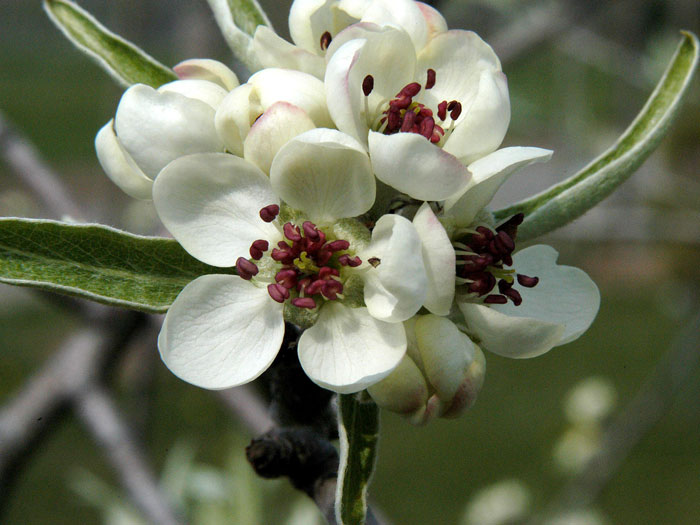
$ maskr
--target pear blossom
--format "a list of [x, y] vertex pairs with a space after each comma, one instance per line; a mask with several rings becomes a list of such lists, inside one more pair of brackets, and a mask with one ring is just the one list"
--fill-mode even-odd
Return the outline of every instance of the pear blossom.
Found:
[[358, 24], [347, 29], [337, 37], [337, 48], [329, 59], [325, 76], [325, 84], [330, 113], [338, 129], [352, 136], [367, 146], [375, 175], [383, 182], [419, 200], [441, 201], [464, 190], [472, 176], [467, 165], [497, 149], [506, 133], [510, 118], [510, 106], [506, 79], [499, 60], [491, 48], [473, 32], [454, 30], [436, 33], [418, 51], [412, 44], [411, 35], [399, 27]]
[[307, 327], [298, 343], [299, 360], [309, 377], [319, 385], [340, 392], [357, 392], [389, 375], [406, 353], [406, 335], [402, 322], [412, 317], [424, 303], [427, 285], [418, 235], [410, 220], [397, 215], [385, 215], [376, 222], [372, 231], [353, 218], [366, 212], [375, 200], [375, 184], [363, 146], [336, 130], [314, 129], [297, 136], [280, 149], [272, 164], [269, 177], [254, 164], [233, 155], [209, 153], [191, 155], [174, 160], [158, 175], [153, 188], [154, 203], [162, 222], [188, 252], [205, 263], [236, 269], [237, 275], [219, 274], [200, 276], [184, 288], [167, 313], [158, 342], [163, 361], [179, 377], [198, 386], [213, 389], [227, 388], [253, 380], [271, 364], [282, 342], [285, 319]]
[[[549, 246], [535, 245], [516, 252], [517, 227], [523, 220], [522, 213], [495, 227], [489, 222], [490, 216], [482, 211], [502, 183], [518, 169], [531, 163], [549, 160], [552, 151], [537, 148], [515, 147], [499, 150], [471, 164], [473, 179], [463, 192], [445, 201], [441, 218], [437, 217], [426, 202], [414, 217], [414, 224], [424, 243], [423, 252], [430, 290], [426, 296], [440, 298], [425, 306], [434, 313], [444, 316], [454, 289], [454, 301], [464, 320], [464, 330], [481, 348], [506, 357], [523, 358], [540, 355], [559, 345], [575, 340], [590, 326], [598, 311], [600, 300], [599, 291], [591, 279], [580, 269], [556, 264], [558, 253]], [[449, 246], [453, 247], [454, 257], [445, 255]]]
[[295, 0], [292, 4], [288, 20], [290, 33], [293, 43], [287, 42], [266, 26], [257, 26], [252, 45], [255, 56], [261, 65], [267, 68], [274, 67], [294, 69], [323, 78], [326, 66], [327, 58], [332, 52], [331, 43], [343, 30], [358, 23], [370, 23], [380, 25], [392, 25], [403, 29], [409, 34], [416, 49], [421, 49], [433, 35], [447, 30], [446, 22], [440, 13], [429, 5], [411, 0]]
[[114, 119], [110, 120], [97, 134], [95, 143], [98, 159], [105, 172], [115, 184], [132, 197], [140, 199], [150, 199], [153, 181], [163, 167], [176, 158], [193, 153], [208, 152], [223, 152], [225, 147], [215, 128], [214, 121], [216, 110], [231, 89], [239, 85], [238, 79], [230, 69], [217, 61], [200, 59], [183, 62], [174, 68], [181, 74], [182, 79], [168, 83], [156, 89], [143, 84], [137, 84], [126, 90], [121, 99]]

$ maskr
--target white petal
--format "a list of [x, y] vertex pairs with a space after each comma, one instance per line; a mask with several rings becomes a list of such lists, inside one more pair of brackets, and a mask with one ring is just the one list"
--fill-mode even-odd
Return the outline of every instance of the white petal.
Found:
[[427, 278], [427, 291], [424, 306], [434, 314], [445, 316], [449, 314], [455, 294], [456, 260], [455, 252], [446, 231], [431, 209], [428, 203], [424, 203], [414, 217], [413, 223], [422, 243], [422, 252]]
[[243, 156], [243, 142], [256, 118], [263, 113], [263, 109], [254, 86], [247, 83], [232, 90], [222, 101], [215, 114], [215, 128], [228, 151], [238, 156]]
[[284, 324], [281, 305], [272, 300], [265, 289], [231, 275], [205, 275], [189, 283], [181, 292], [168, 311], [158, 339], [158, 346], [163, 361], [172, 372], [182, 379], [197, 386], [209, 389], [223, 389], [250, 382], [267, 369], [277, 355], [284, 336]]
[[565, 329], [564, 325], [537, 319], [506, 315], [484, 305], [471, 303], [457, 303], [463, 314], [470, 334], [476, 337], [480, 346], [485, 349], [501, 356], [513, 358], [524, 358], [535, 357], [548, 351], [559, 342]]
[[552, 247], [545, 245], [534, 245], [517, 252], [513, 257], [513, 266], [518, 273], [539, 277], [540, 281], [535, 287], [529, 288], [515, 285], [523, 297], [523, 303], [517, 307], [511, 304], [493, 306], [495, 310], [507, 315], [545, 320], [562, 324], [566, 327], [557, 346], [575, 340], [587, 330], [597, 314], [600, 302], [600, 296], [597, 286], [583, 270], [574, 267], [556, 264], [558, 253]]
[[[336, 40], [344, 43], [334, 52], [334, 42], [327, 52], [332, 55], [327, 65], [325, 80], [326, 94], [329, 104], [329, 111], [338, 129], [353, 136], [361, 142], [366, 143], [367, 132], [380, 115], [382, 105], [392, 98], [404, 87], [413, 80], [416, 57], [408, 35], [403, 31], [389, 27], [381, 28], [372, 24], [359, 25], [350, 27], [339, 34]], [[374, 77], [374, 87], [369, 96], [365, 97], [362, 90], [363, 82], [367, 75]], [[356, 39], [344, 42], [347, 33]]]
[[496, 150], [502, 142], [508, 128], [510, 119], [510, 105], [506, 77], [502, 72], [483, 71], [479, 80], [478, 91], [468, 103], [463, 104], [463, 110], [462, 115], [458, 120], [455, 128], [444, 144], [444, 149], [459, 158], [461, 162], [468, 164], [481, 157]]
[[448, 403], [453, 399], [463, 382], [465, 374], [474, 357], [474, 345], [470, 339], [460, 331], [453, 322], [446, 318], [433, 315], [418, 316], [415, 326], [416, 337], [424, 368], [429, 384], [433, 386], [441, 400]]
[[151, 196], [153, 181], [142, 172], [122, 146], [113, 129], [113, 120], [110, 120], [98, 133], [95, 140], [95, 145], [98, 159], [104, 171], [117, 186], [130, 196], [139, 199], [150, 200]]
[[270, 204], [279, 204], [279, 199], [272, 190], [268, 178], [257, 167], [238, 157], [226, 154], [197, 154], [180, 158], [167, 166], [160, 174], [153, 188], [154, 203], [160, 219], [170, 232], [191, 255], [208, 264], [224, 267], [233, 266], [238, 257], [249, 257], [249, 247], [257, 239], [274, 240], [278, 235], [276, 227], [263, 221], [259, 216], [260, 209]]
[[377, 178], [400, 191], [420, 200], [431, 201], [443, 200], [460, 191], [467, 185], [470, 179], [469, 171], [457, 158], [431, 143], [424, 137], [415, 133], [399, 133], [387, 135], [372, 131], [369, 135], [369, 151], [372, 162], [372, 168]]
[[265, 110], [275, 103], [281, 101], [287, 102], [303, 109], [318, 127], [333, 127], [333, 122], [328, 112], [325, 89], [322, 81], [311, 75], [299, 71], [272, 68], [259, 71], [249, 78], [248, 83], [255, 86], [261, 105]]
[[374, 202], [376, 190], [376, 184], [371, 172], [369, 159], [363, 147], [351, 137], [336, 130], [324, 129], [313, 129], [302, 134], [289, 141], [278, 153], [272, 164], [270, 178], [274, 190], [287, 204], [308, 214], [310, 219], [319, 223], [329, 223], [336, 219], [357, 216], [369, 210]]
[[269, 174], [273, 159], [281, 147], [285, 145], [288, 141], [304, 132], [315, 128], [314, 123], [303, 110], [291, 104], [284, 102], [277, 102], [268, 108], [254, 123], [244, 142], [244, 158], [256, 165], [264, 172]]
[[333, 34], [333, 10], [337, 0], [295, 0], [292, 4], [289, 14], [289, 25], [290, 35], [294, 43], [298, 46], [308, 51], [317, 55], [322, 55], [322, 50], [320, 43], [322, 34], [327, 31]]
[[421, 50], [426, 43], [428, 38], [428, 31], [427, 22], [416, 2], [412, 0], [373, 0], [365, 11], [362, 17], [362, 22], [374, 23], [378, 25], [394, 25], [403, 29], [410, 37], [417, 52]]
[[476, 216], [491, 200], [499, 188], [508, 178], [513, 173], [523, 167], [538, 162], [546, 162], [552, 157], [552, 151], [533, 147], [511, 147], [498, 150], [470, 164], [468, 168], [472, 174], [472, 178], [465, 191], [447, 199], [444, 204], [447, 216], [454, 217], [458, 225], [469, 226]]
[[147, 176], [154, 178], [163, 167], [176, 158], [193, 153], [223, 151], [224, 147], [216, 132], [214, 125], [214, 110], [207, 104], [176, 93], [160, 93], [147, 85], [137, 84], [126, 91], [122, 97], [116, 114], [114, 128], [123, 146]]
[[421, 242], [414, 226], [408, 219], [398, 215], [384, 215], [377, 222], [373, 231], [370, 246], [359, 256], [365, 263], [370, 258], [377, 258], [381, 261], [378, 266], [367, 269], [365, 275], [364, 298], [370, 314], [378, 319], [389, 322], [405, 321], [414, 315], [426, 300], [427, 278], [421, 252]]
[[158, 88], [158, 92], [163, 93], [167, 92], [174, 93], [178, 93], [189, 98], [201, 101], [205, 103], [216, 110], [228, 92], [222, 87], [216, 83], [205, 80], [193, 79], [174, 81]]
[[273, 30], [266, 26], [260, 25], [255, 32], [252, 44], [254, 53], [259, 62], [266, 68], [282, 68], [298, 70], [314, 76], [320, 79], [324, 77], [325, 67], [325, 61], [323, 57], [296, 46], [279, 37]]
[[405, 355], [399, 364], [389, 376], [369, 387], [368, 392], [376, 403], [381, 407], [407, 416], [411, 415], [417, 419], [420, 419], [425, 410], [425, 406], [429, 397], [428, 386], [420, 370], [409, 356]]
[[224, 64], [218, 61], [210, 59], [190, 59], [179, 63], [173, 69], [180, 79], [196, 79], [205, 80], [216, 83], [227, 91], [230, 91], [241, 84], [234, 72]]
[[462, 104], [464, 110], [468, 109], [478, 89], [482, 71], [501, 72], [500, 60], [489, 45], [473, 32], [460, 30], [450, 30], [434, 37], [418, 55], [417, 71], [421, 75], [430, 68], [436, 71], [436, 82], [434, 86], [429, 92], [437, 102], [456, 100]]
[[429, 5], [422, 2], [416, 2], [417, 7], [419, 8], [427, 24], [428, 40], [432, 39], [439, 34], [447, 31], [448, 27], [446, 21], [439, 11]]
[[384, 323], [369, 315], [366, 308], [350, 308], [341, 304], [337, 301], [330, 301], [322, 307], [316, 324], [302, 333], [298, 345], [299, 359], [306, 374], [316, 383], [325, 388], [342, 393], [350, 393], [362, 390], [384, 378], [398, 365], [406, 351], [406, 339], [402, 323]]

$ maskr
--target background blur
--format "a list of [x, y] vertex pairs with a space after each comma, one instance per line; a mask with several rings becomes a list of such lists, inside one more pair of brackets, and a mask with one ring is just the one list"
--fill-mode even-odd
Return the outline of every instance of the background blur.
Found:
[[[669, 137], [620, 191], [576, 222], [543, 240], [560, 250], [560, 262], [581, 267], [595, 279], [602, 293], [601, 311], [591, 329], [577, 341], [532, 360], [515, 361], [488, 354], [486, 382], [475, 407], [458, 421], [438, 421], [417, 429], [392, 414], [384, 414], [379, 465], [370, 495], [378, 508], [395, 524], [461, 523], [467, 503], [482, 488], [505, 479], [517, 479], [527, 486], [530, 504], [536, 508], [550, 503], [595, 447], [607, 410], [624, 411], [660, 364], [675, 339], [700, 306], [700, 83], [696, 80]], [[540, 190], [572, 174], [611, 144], [636, 115], [661, 75], [679, 39], [679, 28], [700, 32], [700, 5], [697, 0], [541, 1], [517, 0], [452, 0], [435, 3], [453, 28], [473, 29], [497, 50], [508, 78], [514, 117], [504, 145], [530, 145], [554, 149], [552, 162], [530, 168], [513, 178], [497, 196], [496, 208]], [[92, 148], [95, 133], [114, 114], [122, 90], [71, 45], [49, 22], [38, 1], [0, 0], [0, 113], [33, 142], [47, 162], [58, 171], [86, 211], [85, 218], [143, 234], [158, 228], [150, 205], [131, 202], [101, 171]], [[217, 468], [235, 482], [232, 493], [266, 493], [270, 499], [250, 505], [254, 512], [243, 523], [277, 523], [294, 493], [287, 483], [260, 480], [244, 472], [243, 447], [249, 437], [211, 394], [179, 381], [160, 363], [154, 339], [131, 351], [112, 379], [125, 412], [144, 422], [138, 426], [158, 471], [183, 449], [208, 473]], [[607, 523], [697, 524], [700, 513], [700, 370], [694, 368], [657, 425], [645, 434], [596, 501], [595, 508]], [[112, 472], [83, 428], [70, 415], [35, 449], [0, 508], [0, 523], [13, 524], [102, 524], [105, 501], [126, 503]], [[208, 57], [234, 63], [204, 1], [164, 0], [79, 0], [100, 21], [169, 66], [190, 57]], [[0, 406], [10, 398], [74, 328], [79, 319], [31, 291], [0, 285]], [[49, 217], [9, 169], [0, 158], [0, 216]], [[578, 382], [594, 376], [603, 389], [589, 389], [584, 406], [605, 406], [598, 422], [579, 432], [575, 407], [564, 413], [565, 396]], [[287, 37], [288, 0], [261, 0], [278, 31]], [[99, 483], [90, 476], [98, 476], [113, 493], [95, 496]], [[652, 399], [670, 392], [652, 390]]]

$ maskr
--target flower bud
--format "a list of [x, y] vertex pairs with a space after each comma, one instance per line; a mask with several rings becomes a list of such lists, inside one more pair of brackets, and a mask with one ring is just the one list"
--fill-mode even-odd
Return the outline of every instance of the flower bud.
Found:
[[455, 418], [466, 409], [472, 406], [483, 383], [485, 371], [485, 359], [482, 351], [448, 319], [430, 314], [413, 318], [405, 323], [408, 343], [407, 353], [400, 365], [386, 378], [368, 389], [377, 404], [382, 407], [409, 417], [413, 424], [423, 424], [436, 417]]

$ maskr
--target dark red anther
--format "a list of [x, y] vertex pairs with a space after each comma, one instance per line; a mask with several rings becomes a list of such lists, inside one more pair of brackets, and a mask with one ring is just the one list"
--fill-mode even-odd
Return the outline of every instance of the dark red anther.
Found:
[[444, 130], [439, 125], [435, 125], [432, 136], [431, 135], [430, 142], [433, 143], [438, 143], [444, 135]]
[[507, 232], [503, 231], [499, 231], [496, 236], [495, 241], [502, 253], [507, 254], [511, 254], [515, 247], [515, 244]]
[[423, 136], [427, 139], [430, 140], [433, 134], [433, 130], [435, 126], [434, 118], [430, 117], [426, 117], [421, 121], [419, 130], [419, 134]]
[[309, 221], [305, 221], [302, 226], [305, 236], [312, 241], [316, 241], [320, 238], [319, 231], [316, 227], [316, 225]]
[[370, 96], [368, 95], [372, 92], [374, 85], [374, 80], [372, 75], [367, 75], [364, 79], [362, 84], [362, 88], [364, 96]]
[[395, 112], [406, 109], [411, 105], [412, 101], [411, 97], [407, 96], [400, 96], [395, 99], [391, 100], [389, 104], [390, 110]]
[[401, 124], [401, 118], [399, 113], [397, 112], [390, 111], [387, 116], [387, 126], [386, 130], [390, 132], [396, 131], [400, 128]]
[[524, 217], [524, 213], [518, 213], [497, 227], [496, 231], [504, 231], [514, 240], [516, 239], [518, 226], [523, 223]]
[[316, 254], [315, 258], [317, 265], [322, 266], [328, 263], [328, 262], [332, 257], [333, 253], [326, 247], [322, 248], [324, 249], [319, 250]]
[[361, 259], [357, 256], [351, 258], [349, 255], [345, 254], [340, 256], [338, 260], [341, 265], [346, 266], [352, 267], [356, 267], [362, 264]]
[[431, 69], [427, 69], [427, 79], [425, 87], [426, 91], [434, 87], [436, 80], [436, 74], [435, 70]]
[[493, 295], [489, 295], [483, 300], [487, 304], [505, 304], [507, 303], [507, 299], [505, 296], [496, 294], [491, 294]]
[[268, 222], [272, 222], [276, 218], [279, 213], [280, 209], [278, 205], [274, 204], [265, 207], [260, 210], [260, 216], [263, 221]]
[[342, 293], [343, 289], [342, 283], [334, 279], [330, 279], [324, 282], [321, 293], [328, 299], [333, 300], [337, 300], [337, 293]]
[[274, 248], [270, 255], [272, 259], [283, 264], [293, 264], [294, 256], [289, 249], [289, 247], [286, 248], [288, 249], [284, 249]]
[[239, 257], [236, 262], [236, 267], [238, 275], [245, 280], [251, 280], [253, 276], [257, 275], [259, 271], [258, 267], [253, 263], [242, 257]]
[[291, 300], [291, 303], [298, 308], [313, 309], [317, 306], [313, 298], [307, 297], [298, 297]]
[[339, 239], [326, 244], [326, 248], [333, 252], [335, 252], [349, 249], [350, 243], [346, 240]]
[[539, 277], [531, 277], [521, 274], [517, 274], [517, 280], [519, 284], [527, 288], [531, 288], [537, 285], [539, 281]]
[[515, 306], [519, 306], [522, 302], [522, 297], [518, 291], [512, 288], [510, 288], [503, 292], [503, 293], [506, 297], [510, 298]]
[[476, 293], [481, 296], [491, 291], [496, 286], [496, 279], [491, 273], [485, 272], [476, 272], [470, 275], [470, 278], [473, 282], [469, 284], [468, 291], [472, 293]]
[[332, 276], [339, 276], [339, 272], [337, 269], [330, 267], [325, 266], [321, 268], [320, 269], [318, 274], [320, 279], [327, 279], [331, 277]]
[[292, 269], [281, 269], [275, 276], [275, 281], [282, 286], [288, 289], [294, 288], [297, 283], [297, 274], [296, 270]]
[[416, 118], [416, 114], [412, 111], [407, 111], [404, 116], [400, 129], [401, 132], [408, 132], [412, 131]]
[[321, 35], [320, 42], [320, 48], [325, 51], [329, 46], [332, 40], [332, 36], [331, 36], [330, 32], [326, 31]]
[[438, 104], [438, 115], [439, 119], [443, 121], [446, 119], [447, 113], [447, 101], [443, 101]]
[[258, 260], [262, 258], [264, 252], [268, 250], [269, 246], [268, 241], [260, 239], [253, 242], [249, 250], [250, 255], [253, 259]]
[[283, 229], [284, 234], [286, 238], [292, 241], [300, 241], [302, 238], [298, 227], [295, 226], [288, 222], [284, 224]]
[[454, 105], [450, 110], [450, 116], [453, 121], [457, 120], [461, 114], [462, 110], [462, 104], [456, 101], [453, 101]]
[[405, 86], [397, 95], [397, 97], [405, 96], [409, 97], [413, 97], [419, 93], [421, 89], [421, 85], [417, 82], [413, 82]]
[[283, 286], [279, 284], [270, 284], [267, 288], [268, 292], [272, 299], [279, 303], [284, 303], [285, 300], [288, 299], [290, 294], [288, 289]]
[[314, 295], [321, 292], [325, 281], [322, 279], [317, 279], [308, 284], [304, 289], [304, 293], [310, 295]]

